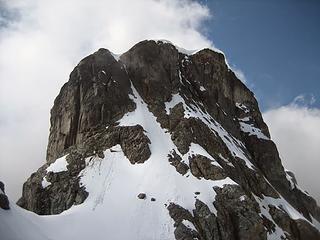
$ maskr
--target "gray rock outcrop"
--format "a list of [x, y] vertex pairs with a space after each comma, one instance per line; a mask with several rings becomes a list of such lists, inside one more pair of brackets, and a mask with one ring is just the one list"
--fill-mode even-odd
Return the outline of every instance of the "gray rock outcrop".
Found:
[[[118, 144], [131, 164], [144, 164], [152, 154], [149, 145], [152, 144], [145, 131], [144, 126], [139, 125], [121, 126], [118, 121], [137, 108], [134, 98], [133, 89], [137, 91], [158, 123], [170, 135], [175, 148], [168, 152], [166, 161], [174, 171], [182, 177], [191, 177], [201, 181], [217, 181], [229, 178], [238, 185], [227, 184], [209, 189], [215, 196], [210, 203], [201, 201], [201, 192], [195, 194], [194, 209], [186, 209], [173, 201], [167, 207], [169, 216], [173, 219], [176, 239], [230, 240], [267, 239], [268, 235], [283, 231], [287, 239], [297, 240], [320, 239], [320, 233], [312, 224], [313, 219], [320, 222], [320, 209], [313, 198], [304, 193], [284, 170], [275, 144], [271, 141], [268, 128], [264, 121], [253, 93], [241, 82], [227, 65], [223, 54], [207, 49], [189, 55], [179, 52], [174, 45], [161, 41], [143, 41], [134, 46], [116, 60], [108, 50], [101, 49], [81, 61], [70, 74], [70, 79], [62, 88], [54, 103], [51, 113], [51, 123], [47, 153], [47, 163], [29, 177], [23, 187], [23, 195], [17, 204], [38, 214], [58, 214], [74, 205], [83, 203], [89, 194], [79, 181], [79, 174], [86, 166], [85, 159], [92, 158], [92, 162], [104, 156], [103, 152]], [[303, 215], [305, 219], [293, 219], [278, 205], [268, 202], [267, 199], [275, 199], [291, 205], [295, 210]], [[46, 170], [56, 159], [66, 155], [68, 166], [66, 171], [55, 173]], [[193, 143], [202, 148], [211, 158], [192, 152]]]

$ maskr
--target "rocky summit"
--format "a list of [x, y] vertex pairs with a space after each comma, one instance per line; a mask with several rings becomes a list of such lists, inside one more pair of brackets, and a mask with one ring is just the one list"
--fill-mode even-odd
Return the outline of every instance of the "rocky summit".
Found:
[[17, 218], [21, 215], [33, 223], [28, 229], [38, 229], [42, 237], [37, 236], [32, 239], [74, 239], [191, 240], [268, 240], [282, 239], [295, 240], [320, 240], [320, 209], [313, 198], [299, 187], [292, 173], [284, 170], [276, 147], [264, 122], [254, 95], [237, 77], [226, 62], [225, 56], [219, 51], [205, 49], [192, 53], [181, 49], [166, 41], [142, 41], [118, 57], [106, 49], [101, 49], [80, 61], [71, 73], [69, 81], [64, 84], [51, 109], [51, 124], [45, 164], [24, 183], [22, 196], [18, 205], [39, 215], [30, 214], [15, 206], [14, 212]]

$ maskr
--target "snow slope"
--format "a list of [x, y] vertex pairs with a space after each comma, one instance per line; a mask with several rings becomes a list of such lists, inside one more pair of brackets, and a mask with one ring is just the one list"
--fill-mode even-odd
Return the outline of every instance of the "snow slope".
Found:
[[[130, 96], [137, 105], [136, 110], [125, 115], [119, 122], [119, 126], [127, 126], [139, 124], [143, 126], [151, 142], [150, 146], [151, 156], [145, 163], [132, 165], [124, 155], [119, 144], [104, 152], [105, 157], [101, 159], [97, 157], [91, 157], [86, 160], [87, 167], [80, 173], [81, 179], [81, 184], [85, 186], [90, 195], [83, 204], [75, 206], [59, 215], [49, 216], [38, 216], [16, 207], [6, 213], [12, 217], [0, 217], [1, 221], [6, 221], [5, 225], [22, 225], [21, 233], [26, 232], [30, 233], [30, 237], [23, 239], [41, 239], [41, 235], [32, 236], [32, 234], [38, 233], [37, 229], [41, 229], [48, 237], [43, 239], [61, 240], [75, 238], [80, 240], [89, 238], [100, 239], [111, 235], [113, 240], [131, 239], [136, 240], [146, 239], [151, 240], [164, 239], [174, 239], [174, 233], [173, 221], [170, 217], [166, 207], [170, 202], [174, 202], [187, 209], [194, 209], [194, 199], [198, 198], [209, 206], [212, 212], [216, 212], [212, 203], [216, 194], [212, 189], [213, 185], [221, 187], [225, 184], [237, 184], [229, 178], [217, 181], [198, 179], [188, 173], [184, 176], [177, 173], [175, 168], [169, 164], [167, 156], [170, 151], [174, 150], [178, 151], [169, 134], [162, 128], [134, 88], [133, 89], [134, 96]], [[195, 154], [201, 154], [211, 158], [213, 164], [218, 164], [202, 147], [193, 143], [189, 152], [181, 157], [188, 162], [188, 156]], [[65, 166], [64, 158], [60, 158], [46, 170], [63, 171]], [[146, 193], [146, 199], [137, 198], [138, 193]], [[3, 240], [10, 239], [12, 231], [7, 232], [7, 236]], [[28, 221], [32, 223], [32, 228], [28, 227]], [[154, 197], [157, 201], [150, 201]], [[195, 192], [201, 192], [197, 196]], [[19, 222], [13, 222], [19, 218]]]
[[35, 214], [25, 210], [17, 206], [14, 202], [10, 202], [10, 210], [4, 210], [0, 208], [0, 239], [3, 240], [49, 240], [46, 232], [42, 230], [42, 222], [39, 216]]
[[[166, 208], [171, 201], [190, 211], [194, 208], [195, 197], [209, 206], [210, 210], [216, 214], [216, 210], [212, 203], [215, 197], [214, 186], [222, 187], [226, 184], [237, 184], [229, 178], [217, 181], [198, 179], [188, 172], [183, 176], [177, 173], [176, 169], [169, 164], [167, 155], [173, 150], [179, 153], [168, 132], [160, 126], [155, 117], [148, 109], [147, 105], [141, 98], [136, 90], [132, 87], [133, 95], [129, 96], [136, 104], [136, 109], [132, 112], [127, 113], [119, 122], [119, 126], [131, 126], [139, 124], [143, 127], [150, 141], [151, 157], [142, 164], [132, 165], [125, 156], [119, 144], [104, 152], [103, 160], [97, 156], [86, 158], [86, 167], [80, 174], [80, 182], [90, 194], [83, 204], [73, 207], [59, 215], [47, 216], [39, 216], [24, 210], [11, 203], [11, 210], [5, 211], [0, 209], [0, 226], [1, 240], [35, 240], [39, 239], [62, 240], [76, 239], [80, 240], [95, 239], [102, 239], [121, 240], [125, 239], [138, 240], [160, 240], [174, 239], [174, 229], [173, 222]], [[209, 128], [223, 140], [232, 154], [244, 160], [248, 168], [255, 169], [243, 151], [244, 146], [239, 140], [228, 134], [226, 130], [208, 114], [204, 112], [195, 105], [187, 106], [183, 99], [180, 95], [174, 95], [171, 102], [166, 104], [167, 113], [177, 104], [182, 103], [185, 109], [185, 118], [193, 117], [199, 119], [209, 126]], [[296, 211], [284, 200], [266, 197], [262, 199], [256, 198], [260, 205], [261, 213], [270, 218], [267, 211], [268, 203], [277, 206], [281, 206], [294, 218], [304, 218], [300, 213]], [[188, 163], [188, 157], [194, 154], [199, 154], [207, 157], [212, 160], [212, 164], [219, 166], [212, 156], [199, 145], [193, 143], [190, 147], [189, 152], [181, 156], [184, 162]], [[48, 167], [46, 171], [65, 171], [67, 164], [63, 156]], [[285, 233], [277, 226], [276, 231], [268, 236], [268, 239], [277, 239]], [[140, 199], [136, 196], [140, 193], [146, 193], [146, 199]], [[186, 226], [194, 228], [192, 223], [185, 221]], [[44, 187], [50, 184], [44, 180]], [[319, 227], [319, 224], [315, 221], [315, 225]], [[155, 201], [150, 200], [155, 197]]]

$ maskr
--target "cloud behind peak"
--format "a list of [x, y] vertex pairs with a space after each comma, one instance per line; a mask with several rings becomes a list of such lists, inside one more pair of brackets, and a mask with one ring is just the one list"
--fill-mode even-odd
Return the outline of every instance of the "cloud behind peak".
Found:
[[[320, 203], [320, 194], [319, 183], [320, 179], [319, 175], [320, 165], [320, 109], [314, 107], [314, 108], [303, 105], [296, 104], [297, 99], [291, 104], [267, 111], [263, 115], [264, 118], [269, 127], [273, 141], [274, 140], [278, 147], [282, 160], [284, 166], [295, 173], [299, 185], [304, 189], [308, 191], [311, 195], [315, 197], [318, 203]], [[301, 97], [297, 98], [300, 102]]]
[[168, 39], [178, 45], [187, 49], [197, 49], [213, 46], [212, 42], [204, 35], [205, 29], [203, 24], [210, 16], [209, 9], [195, 1], [185, 0], [144, 0], [128, 1], [122, 0], [114, 1], [108, 0], [104, 1], [96, 0], [89, 1], [83, 0], [56, 1], [26, 0], [4, 1], [0, 0], [0, 65], [0, 79], [1, 83], [0, 94], [0, 142], [1, 146], [0, 157], [0, 178], [6, 183], [9, 196], [13, 199], [17, 199], [22, 189], [22, 184], [32, 172], [36, 170], [45, 160], [45, 152], [49, 127], [49, 112], [54, 99], [63, 83], [67, 81], [69, 74], [77, 63], [84, 57], [102, 47], [117, 53], [124, 52], [138, 41], [146, 39]]

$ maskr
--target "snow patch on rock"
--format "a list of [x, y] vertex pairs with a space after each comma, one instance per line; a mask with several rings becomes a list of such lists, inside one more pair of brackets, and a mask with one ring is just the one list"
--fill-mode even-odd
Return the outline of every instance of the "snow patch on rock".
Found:
[[183, 161], [189, 165], [189, 157], [191, 157], [195, 155], [201, 155], [205, 157], [206, 157], [211, 160], [211, 164], [218, 167], [222, 168], [222, 167], [207, 151], [201, 146], [199, 144], [191, 143], [191, 147], [190, 145], [189, 150], [185, 155], [184, 154], [182, 159], [185, 160]]
[[46, 177], [47, 176], [43, 177], [43, 179], [41, 183], [42, 184], [42, 188], [45, 188], [51, 185], [51, 182], [47, 181]]
[[248, 135], [251, 136], [255, 136], [260, 139], [266, 140], [270, 140], [266, 135], [262, 133], [261, 129], [257, 128], [252, 124], [247, 123], [243, 122], [239, 122], [240, 124], [240, 128], [242, 132], [250, 134]]
[[236, 107], [240, 109], [246, 113], [249, 113], [250, 111], [248, 107], [241, 103], [236, 103], [236, 105], [235, 103]]
[[202, 92], [207, 90], [202, 86], [200, 86], [200, 91], [202, 91]]
[[182, 222], [182, 224], [183, 224], [188, 228], [192, 230], [197, 231], [197, 230], [192, 222], [189, 221], [184, 219]]
[[51, 163], [46, 170], [47, 172], [51, 172], [56, 173], [65, 171], [69, 170], [67, 168], [68, 164], [66, 160], [66, 157], [67, 155], [64, 156], [55, 160], [55, 162]]
[[173, 94], [171, 100], [171, 101], [165, 103], [165, 109], [167, 114], [170, 114], [171, 109], [175, 107], [177, 104], [182, 103], [185, 109], [187, 106], [183, 98], [178, 94]]

